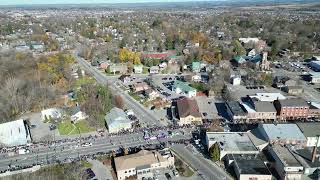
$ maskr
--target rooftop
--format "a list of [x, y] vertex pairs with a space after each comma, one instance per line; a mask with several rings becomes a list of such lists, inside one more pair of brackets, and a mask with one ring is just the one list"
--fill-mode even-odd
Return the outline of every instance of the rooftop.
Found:
[[310, 74], [309, 72], [310, 76], [314, 77], [315, 78], [320, 78], [320, 72], [310, 72]]
[[256, 93], [256, 95], [250, 96], [250, 97], [259, 101], [263, 101], [272, 102], [275, 100], [280, 99], [278, 100], [283, 100], [287, 98], [280, 93]]
[[290, 98], [292, 99], [279, 100], [280, 103], [282, 107], [304, 107], [308, 106], [309, 107], [308, 103], [303, 99], [301, 98]]
[[105, 120], [108, 125], [110, 125], [114, 123], [131, 123], [131, 122], [127, 117], [124, 111], [123, 110], [116, 107], [115, 107], [111, 109], [109, 113], [105, 116]]
[[276, 112], [276, 110], [273, 103], [272, 102], [258, 101], [257, 101], [253, 104], [255, 104], [255, 108], [257, 112]]
[[312, 122], [310, 123], [297, 123], [298, 126], [302, 132], [306, 137], [316, 137], [320, 135], [320, 123], [316, 122]]
[[302, 166], [299, 162], [294, 156], [288, 148], [277, 144], [278, 145], [273, 145], [272, 148], [275, 153], [283, 164], [287, 167], [289, 166], [298, 167]]
[[125, 170], [135, 168], [140, 169], [144, 167], [148, 167], [152, 164], [166, 161], [166, 160], [159, 152], [155, 151], [152, 151], [142, 150], [137, 153], [129, 155], [118, 157], [115, 158], [115, 166], [117, 171], [121, 170]]
[[202, 118], [205, 119], [213, 119], [218, 118], [218, 111], [215, 104], [214, 98], [209, 98], [205, 96], [199, 96], [195, 98], [197, 102], [199, 109], [200, 113], [202, 114]]
[[197, 104], [196, 100], [185, 98], [178, 100], [177, 103], [178, 113], [180, 118], [186, 117], [190, 115], [196, 117], [201, 117], [201, 115], [199, 111], [199, 108]]
[[173, 85], [175, 88], [179, 88], [183, 91], [186, 92], [190, 91], [194, 91], [195, 89], [190, 86], [189, 85], [187, 82], [183, 82], [183, 81], [176, 80], [176, 82], [175, 80]]
[[267, 175], [271, 175], [271, 173], [263, 161], [258, 156], [249, 154], [247, 155], [228, 155], [229, 158], [234, 160], [234, 163], [235, 165], [239, 170], [241, 174], [250, 174]]
[[246, 132], [207, 132], [206, 134], [208, 138], [209, 141], [214, 141], [219, 142], [221, 148], [226, 151], [257, 151], [257, 149], [251, 140]]
[[306, 140], [305, 136], [303, 134], [299, 128], [296, 124], [259, 124], [259, 128], [262, 133], [266, 134], [268, 138], [267, 140], [284, 139], [289, 140]]
[[20, 120], [13, 121], [1, 124], [0, 125], [0, 144], [3, 144], [7, 146], [14, 146], [23, 145], [27, 144], [28, 140], [30, 140], [30, 136], [29, 131], [26, 124], [24, 120], [20, 119]]
[[311, 104], [310, 109], [320, 109], [320, 103], [318, 102], [311, 102], [310, 104], [310, 106]]
[[246, 115], [245, 111], [244, 111], [239, 103], [240, 102], [234, 101], [230, 101], [226, 102], [226, 103], [230, 110], [231, 110], [232, 114], [237, 115], [242, 115], [240, 116]]

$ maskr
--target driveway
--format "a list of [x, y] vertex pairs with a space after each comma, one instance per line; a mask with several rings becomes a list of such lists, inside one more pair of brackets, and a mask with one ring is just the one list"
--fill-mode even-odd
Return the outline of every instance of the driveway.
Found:
[[100, 180], [113, 180], [112, 175], [110, 169], [109, 169], [99, 161], [98, 160], [94, 160], [88, 159], [88, 162], [92, 164], [92, 168], [91, 168], [95, 174], [97, 179]]
[[29, 120], [31, 126], [33, 125], [36, 127], [30, 128], [32, 140], [36, 142], [39, 141], [45, 141], [49, 140], [51, 141], [58, 137], [59, 136], [58, 129], [50, 131], [49, 126], [50, 123], [44, 123], [42, 119], [41, 118], [41, 113], [28, 113], [30, 114], [26, 114], [21, 117], [22, 119], [26, 119]]

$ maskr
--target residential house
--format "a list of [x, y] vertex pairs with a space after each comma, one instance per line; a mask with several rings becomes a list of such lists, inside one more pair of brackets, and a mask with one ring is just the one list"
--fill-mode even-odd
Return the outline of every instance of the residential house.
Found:
[[250, 154], [241, 155], [237, 154], [228, 154], [227, 157], [227, 164], [228, 166], [233, 168], [235, 173], [238, 180], [254, 180], [252, 179], [261, 180], [272, 180], [273, 178], [271, 173], [267, 166], [266, 166], [264, 162], [259, 156]]
[[140, 92], [146, 91], [146, 90], [150, 89], [150, 86], [145, 82], [140, 82], [133, 84], [133, 89], [135, 93]]
[[241, 84], [241, 77], [239, 76], [235, 76], [233, 77], [232, 78], [232, 85], [236, 86]]
[[[312, 122], [314, 123], [297, 123], [298, 126], [304, 135], [307, 139], [306, 147], [312, 147], [316, 146], [318, 147], [320, 146], [320, 142], [317, 141], [320, 136], [320, 123], [316, 122]], [[318, 142], [318, 144], [316, 143]]]
[[125, 75], [121, 75], [119, 78], [120, 81], [124, 84], [130, 83], [131, 81], [131, 76], [129, 75], [123, 74]]
[[284, 89], [285, 92], [292, 95], [298, 95], [303, 93], [304, 91], [302, 86], [286, 86]]
[[247, 54], [247, 56], [255, 56], [257, 54], [255, 49], [250, 49]]
[[22, 119], [20, 119], [18, 120], [12, 121], [5, 123], [0, 124], [0, 143], [1, 145], [10, 147], [15, 146], [26, 145], [26, 144], [31, 142], [31, 137], [29, 128], [26, 121]]
[[111, 66], [110, 64], [108, 68], [110, 73], [115, 73], [113, 74], [118, 73], [123, 74], [127, 73], [128, 69], [127, 65], [125, 64], [112, 64]]
[[143, 73], [143, 65], [134, 65], [134, 68], [133, 66], [134, 73], [139, 74]]
[[303, 173], [303, 167], [293, 154], [292, 150], [289, 149], [289, 148], [282, 145], [278, 144], [274, 145], [269, 148], [269, 152], [275, 161], [275, 168], [278, 173], [279, 174], [281, 179], [286, 180], [290, 180], [301, 179], [301, 177]]
[[186, 98], [182, 98], [184, 99], [177, 100], [177, 109], [179, 121], [178, 123], [180, 126], [188, 124], [202, 124], [202, 117], [200, 111], [199, 113], [199, 108], [197, 104], [196, 100]]
[[99, 65], [100, 69], [106, 70], [108, 68], [109, 64], [109, 63], [102, 61], [104, 62], [100, 62]]
[[193, 72], [200, 72], [201, 67], [200, 66], [200, 62], [196, 61], [194, 62], [192, 62], [192, 67], [191, 67]]
[[242, 43], [246, 44], [251, 42], [252, 43], [257, 43], [259, 40], [259, 38], [253, 38], [247, 37], [249, 38], [239, 38], [239, 41]]
[[41, 112], [41, 116], [42, 120], [46, 121], [44, 120], [57, 119], [62, 118], [63, 114], [62, 110], [58, 108], [50, 108], [48, 109], [42, 110]]
[[247, 113], [245, 111], [244, 107], [237, 101], [228, 101], [224, 104], [226, 105], [226, 110], [228, 115], [230, 119], [231, 120], [235, 122], [241, 121], [246, 119], [247, 117]]
[[300, 98], [293, 98], [291, 99], [279, 100], [275, 100], [274, 103], [275, 107], [277, 111], [277, 115], [278, 115], [280, 120], [289, 120], [304, 119], [308, 117], [309, 113], [309, 107], [308, 103], [304, 100]]
[[75, 106], [75, 107], [71, 109], [71, 115], [70, 113], [71, 117], [71, 121], [75, 123], [81, 120], [83, 120], [87, 118], [88, 118], [88, 116], [85, 112], [81, 111], [79, 106]]
[[223, 160], [228, 154], [231, 155], [236, 155], [236, 154], [240, 155], [244, 155], [251, 154], [255, 155], [259, 154], [259, 151], [255, 146], [249, 137], [247, 132], [206, 132], [206, 144], [208, 148], [208, 152], [213, 145], [217, 143], [219, 147], [220, 153], [220, 160]]
[[131, 129], [132, 125], [130, 120], [129, 120], [127, 116], [123, 110], [116, 107], [115, 107], [110, 110], [110, 111], [105, 117], [106, 125], [109, 133], [117, 133], [124, 130], [128, 130]]
[[197, 93], [197, 90], [195, 88], [188, 86], [190, 85], [186, 82], [181, 81], [177, 80], [176, 80], [172, 86], [172, 91], [173, 91], [178, 94], [182, 94], [185, 95], [190, 98], [195, 97], [196, 97]]
[[145, 94], [148, 98], [148, 99], [152, 101], [153, 100], [154, 100], [160, 96], [159, 92], [153, 89], [149, 88], [150, 89], [145, 90]]
[[117, 157], [114, 159], [116, 172], [117, 174], [117, 179], [120, 180], [124, 180], [130, 177], [134, 177], [137, 179], [141, 179], [144, 177], [153, 176], [153, 172], [152, 171], [159, 169], [169, 168], [174, 166], [174, 157], [169, 150], [153, 151], [142, 150], [137, 153], [129, 155]]
[[197, 82], [201, 82], [202, 78], [201, 79], [201, 74], [197, 74], [193, 75], [191, 79], [193, 80], [191, 81]]
[[151, 75], [152, 74], [158, 74], [160, 70], [159, 66], [154, 66], [150, 67], [149, 71]]
[[307, 141], [304, 135], [296, 124], [259, 124], [258, 127], [257, 127], [263, 139], [271, 144], [292, 145], [299, 147], [303, 147], [306, 145]]

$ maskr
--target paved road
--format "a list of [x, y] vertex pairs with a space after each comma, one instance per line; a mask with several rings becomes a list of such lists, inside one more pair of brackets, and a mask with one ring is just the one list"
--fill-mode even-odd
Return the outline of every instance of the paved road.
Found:
[[108, 85], [109, 88], [114, 92], [121, 95], [124, 98], [126, 106], [130, 109], [133, 109], [137, 116], [140, 120], [141, 121], [147, 124], [152, 126], [156, 125], [159, 126], [163, 126], [167, 123], [160, 121], [160, 119], [154, 115], [151, 111], [146, 108], [125, 92], [120, 88], [116, 86], [114, 82], [115, 78], [114, 76], [109, 77], [94, 67], [91, 66], [88, 62], [76, 55], [74, 55], [78, 63], [88, 72], [100, 83], [104, 85]]
[[[0, 171], [4, 171], [7, 170], [9, 165], [12, 167], [16, 166], [31, 166], [37, 164], [45, 164], [57, 162], [57, 160], [62, 162], [67, 159], [73, 160], [83, 155], [89, 155], [96, 154], [99, 152], [109, 153], [110, 151], [117, 150], [121, 147], [139, 147], [147, 145], [156, 145], [162, 143], [160, 142], [176, 141], [184, 139], [191, 139], [190, 131], [185, 131], [184, 135], [179, 135], [169, 138], [158, 140], [153, 140], [145, 141], [143, 138], [143, 134], [142, 132], [116, 136], [110, 137], [103, 137], [101, 138], [84, 140], [80, 142], [70, 142], [55, 144], [49, 146], [33, 147], [35, 148], [30, 147], [30, 153], [22, 155], [9, 156], [7, 153], [0, 154]], [[80, 145], [86, 142], [91, 142], [93, 146], [84, 147]], [[157, 134], [164, 131], [157, 131], [152, 134]], [[173, 130], [176, 131], [181, 131], [179, 130]]]
[[203, 174], [200, 177], [205, 180], [230, 180], [234, 179], [227, 174], [222, 170], [222, 169], [211, 163], [210, 163], [205, 159], [203, 157], [194, 155], [186, 146], [179, 144], [172, 146], [172, 149], [185, 161], [194, 169], [197, 170], [198, 175], [199, 174]]

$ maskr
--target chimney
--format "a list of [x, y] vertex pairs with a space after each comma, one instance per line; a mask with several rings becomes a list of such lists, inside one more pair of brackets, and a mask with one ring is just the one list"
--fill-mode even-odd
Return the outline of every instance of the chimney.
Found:
[[319, 138], [320, 139], [318, 134], [317, 139], [318, 137], [316, 144], [313, 149], [312, 154], [312, 160], [311, 158], [312, 164], [314, 162], [316, 157], [317, 151], [317, 146], [319, 142]]

